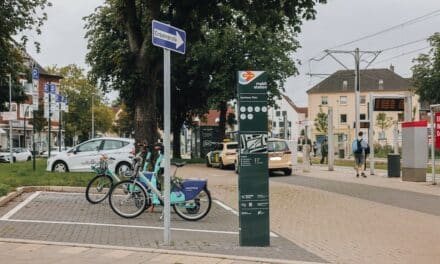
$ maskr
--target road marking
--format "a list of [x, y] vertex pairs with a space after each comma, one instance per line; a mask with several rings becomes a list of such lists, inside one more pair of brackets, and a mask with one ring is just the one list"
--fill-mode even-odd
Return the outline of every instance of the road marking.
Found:
[[21, 209], [28, 204], [39, 195], [41, 194], [41, 191], [37, 191], [31, 195], [26, 199], [11, 210], [6, 214], [1, 217], [0, 220], [7, 220], [11, 217]]
[[[126, 225], [114, 224], [93, 223], [83, 222], [56, 221], [34, 220], [7, 219], [0, 219], [1, 220], [10, 222], [29, 223], [54, 224], [77, 225], [99, 226], [110, 227], [136, 228], [145, 229], [163, 230], [163, 227], [153, 226]], [[239, 232], [231, 231], [206, 230], [200, 229], [194, 229], [174, 228], [170, 229], [176, 231], [193, 232], [212, 233], [237, 235]]]
[[[239, 215], [237, 211], [236, 211], [232, 208], [226, 205], [218, 200], [213, 200], [213, 201], [224, 209], [231, 212], [232, 213], [237, 216]], [[279, 237], [276, 233], [272, 232], [270, 232], [270, 236], [273, 237]]]

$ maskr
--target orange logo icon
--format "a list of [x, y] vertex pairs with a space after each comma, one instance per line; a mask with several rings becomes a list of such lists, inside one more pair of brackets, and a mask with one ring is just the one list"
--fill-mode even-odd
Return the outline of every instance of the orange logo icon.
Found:
[[248, 81], [252, 80], [255, 76], [255, 74], [251, 71], [247, 71], [243, 73], [242, 76], [246, 81]]

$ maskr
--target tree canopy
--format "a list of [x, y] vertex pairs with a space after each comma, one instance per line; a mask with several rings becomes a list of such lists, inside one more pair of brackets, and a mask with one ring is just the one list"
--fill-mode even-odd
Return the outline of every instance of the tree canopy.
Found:
[[428, 54], [422, 54], [417, 58], [413, 61], [416, 63], [412, 68], [413, 76], [413, 83], [415, 87], [415, 92], [419, 95], [421, 100], [429, 103], [434, 104], [440, 103], [440, 94], [439, 90], [440, 84], [440, 34], [438, 31], [428, 39], [432, 47]]
[[[157, 138], [156, 134], [158, 123], [161, 119], [162, 95], [162, 50], [151, 45], [151, 20], [156, 19], [187, 30], [187, 55], [172, 55], [172, 93], [174, 102], [173, 113], [182, 114], [175, 123], [174, 130], [179, 129], [178, 124], [194, 112], [207, 109], [208, 97], [213, 90], [234, 87], [223, 87], [221, 78], [229, 74], [233, 77], [238, 69], [246, 65], [235, 65], [238, 59], [232, 61], [224, 56], [238, 34], [237, 43], [249, 44], [255, 42], [274, 44], [278, 40], [285, 40], [291, 37], [288, 33], [299, 32], [302, 20], [313, 19], [316, 13], [315, 8], [316, 3], [325, 3], [325, 0], [283, 1], [228, 1], [224, 0], [210, 1], [173, 1], [108, 0], [95, 13], [86, 18], [87, 24], [87, 33], [89, 52], [86, 59], [92, 67], [91, 75], [94, 80], [100, 80], [103, 90], [110, 86], [120, 91], [123, 100], [135, 115], [135, 137], [137, 141], [153, 141]], [[276, 60], [256, 62], [260, 58], [254, 53], [259, 48], [255, 45], [246, 52], [241, 45], [238, 51], [230, 50], [231, 55], [239, 55], [243, 61], [249, 52], [248, 59], [256, 64], [248, 63], [249, 67], [258, 67], [265, 70], [267, 63], [279, 68], [290, 67], [281, 61]], [[211, 40], [210, 34], [220, 34], [218, 38], [231, 38], [228, 44], [223, 47], [217, 43], [210, 46], [222, 48], [219, 54], [213, 54], [211, 49], [205, 49]], [[211, 68], [212, 65], [225, 69], [214, 74]], [[231, 98], [223, 93], [215, 93], [215, 97]], [[271, 80], [275, 82], [283, 80], [273, 76]], [[282, 74], [290, 75], [293, 71], [283, 71]], [[231, 84], [230, 80], [234, 78], [228, 77], [227, 85]], [[268, 50], [259, 50], [264, 54]]]

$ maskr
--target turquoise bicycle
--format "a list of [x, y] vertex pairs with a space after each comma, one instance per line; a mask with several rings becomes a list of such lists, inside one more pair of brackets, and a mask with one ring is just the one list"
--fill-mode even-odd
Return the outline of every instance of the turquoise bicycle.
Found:
[[[135, 166], [130, 179], [116, 183], [110, 191], [109, 200], [110, 206], [115, 213], [124, 218], [133, 218], [138, 216], [143, 213], [145, 209], [155, 205], [163, 205], [164, 196], [158, 181], [158, 177], [164, 149], [160, 149], [160, 153], [153, 172], [141, 172], [139, 165]], [[198, 179], [184, 180], [175, 177], [177, 168], [184, 166], [186, 163], [175, 163], [176, 169], [171, 180], [171, 185], [170, 202], [176, 214], [184, 220], [195, 221], [202, 219], [209, 213], [212, 202], [210, 193], [207, 186], [207, 180]], [[142, 157], [136, 157], [138, 165], [142, 163]]]

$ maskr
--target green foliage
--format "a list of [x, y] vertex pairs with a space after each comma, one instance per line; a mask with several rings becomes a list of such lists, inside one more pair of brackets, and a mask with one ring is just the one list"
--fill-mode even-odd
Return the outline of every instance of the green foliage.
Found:
[[7, 195], [11, 190], [11, 187], [8, 185], [0, 183], [0, 197], [3, 196]]
[[[12, 37], [20, 35], [24, 31], [35, 30], [38, 34], [42, 33], [40, 29], [47, 17], [43, 10], [46, 7], [52, 5], [46, 0], [4, 0], [0, 2], [0, 111], [5, 110], [4, 103], [9, 100], [8, 77], [6, 76], [10, 73], [14, 84], [21, 72], [31, 72], [23, 64], [24, 59], [22, 51], [27, 43], [27, 36], [22, 34], [20, 43], [16, 42]], [[14, 99], [12, 100], [19, 102], [25, 100], [22, 88], [18, 85], [14, 85], [13, 89]], [[35, 46], [39, 51], [39, 44], [34, 41]]]
[[106, 106], [102, 95], [96, 86], [88, 79], [86, 77], [83, 69], [75, 65], [70, 65], [63, 67], [58, 67], [54, 66], [47, 69], [50, 73], [63, 76], [64, 78], [60, 80], [60, 88], [61, 94], [66, 95], [69, 101], [69, 112], [63, 115], [66, 132], [66, 137], [71, 138], [76, 135], [77, 135], [80, 141], [88, 139], [92, 128], [92, 101], [93, 105], [95, 118], [95, 130], [104, 133], [110, 130], [113, 122], [113, 111], [107, 106]]
[[376, 118], [376, 127], [377, 125], [380, 129], [381, 127], [382, 132], [387, 129], [391, 127], [393, 123], [393, 121], [392, 117], [388, 117], [385, 112], [382, 112], [378, 114]]
[[327, 134], [328, 126], [328, 116], [327, 114], [323, 112], [322, 108], [320, 106], [320, 112], [319, 112], [314, 120], [315, 122], [315, 127], [318, 132], [325, 134]]
[[428, 39], [432, 47], [428, 54], [422, 54], [417, 58], [412, 61], [416, 64], [412, 67], [413, 77], [413, 84], [415, 88], [415, 92], [419, 95], [421, 101], [425, 101], [431, 104], [435, 104], [440, 103], [440, 95], [439, 91], [440, 83], [440, 34], [438, 31]]

